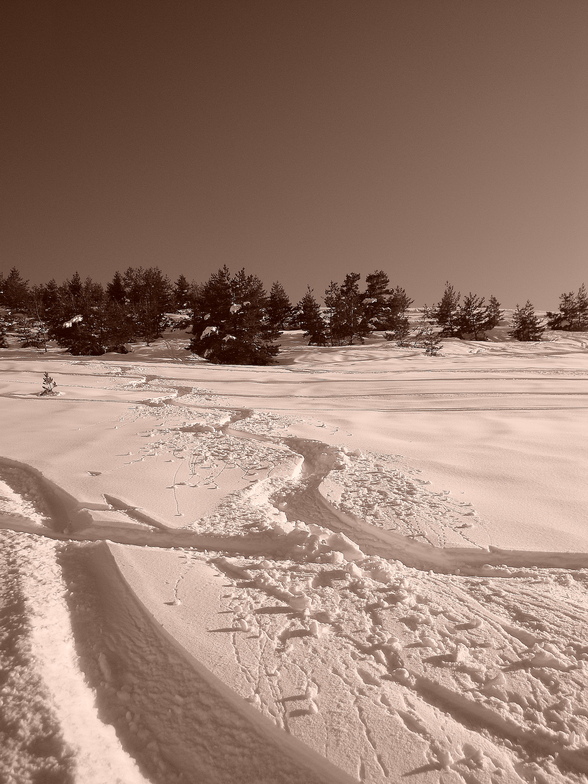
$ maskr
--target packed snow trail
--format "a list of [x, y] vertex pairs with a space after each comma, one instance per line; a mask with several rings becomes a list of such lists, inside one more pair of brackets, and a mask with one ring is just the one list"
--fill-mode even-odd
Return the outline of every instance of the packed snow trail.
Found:
[[1, 708], [3, 741], [0, 751], [0, 769], [7, 784], [21, 784], [39, 782], [58, 784], [143, 784], [147, 781], [122, 748], [112, 727], [100, 720], [94, 704], [94, 694], [85, 681], [79, 668], [69, 616], [65, 601], [65, 588], [57, 562], [55, 543], [48, 539], [30, 535], [4, 532], [2, 536], [0, 553], [5, 566], [3, 588], [3, 620], [0, 647], [3, 677]]
[[[266, 520], [259, 530], [222, 529], [221, 521], [213, 517], [213, 524], [206, 524], [206, 518], [191, 527], [173, 528], [106, 493], [100, 509], [85, 507], [31, 467], [0, 457], [0, 479], [5, 489], [4, 503], [0, 508], [0, 528], [46, 535], [60, 540], [97, 541], [107, 539], [120, 543], [160, 547], [192, 547], [204, 550], [222, 550], [236, 554], [282, 555], [290, 546], [287, 535], [293, 529], [271, 524], [282, 516], [296, 523], [302, 522], [348, 536], [364, 553], [401, 561], [411, 567], [439, 572], [485, 575], [495, 566], [581, 569], [588, 568], [588, 553], [553, 552], [457, 546], [458, 541], [469, 544], [467, 534], [473, 515], [470, 505], [453, 502], [443, 495], [428, 491], [423, 480], [405, 475], [391, 458], [351, 453], [344, 448], [333, 447], [321, 441], [252, 433], [230, 427], [234, 422], [245, 422], [254, 412], [247, 410], [233, 411], [229, 421], [216, 426], [187, 425], [167, 431], [169, 452], [186, 461], [182, 450], [193, 450], [193, 444], [185, 440], [178, 446], [176, 433], [198, 435], [197, 449], [206, 448], [219, 459], [237, 461], [238, 441], [247, 442], [249, 456], [259, 442], [259, 456], [242, 465], [242, 471], [255, 473], [265, 461], [270, 473], [266, 481], [252, 481], [258, 488], [256, 506], [265, 505]], [[21, 510], [18, 500], [11, 511], [10, 493], [23, 492], [29, 499]], [[246, 503], [252, 487], [233, 497]], [[337, 486], [344, 495], [336, 501], [329, 497]], [[269, 458], [264, 444], [279, 447]], [[287, 471], [275, 472], [280, 460], [287, 465]], [[30, 498], [40, 505], [42, 515], [33, 509]], [[109, 512], [118, 511], [118, 522], [108, 518]], [[442, 546], [450, 535], [455, 545]], [[288, 454], [303, 459], [287, 461]]]
[[[67, 546], [61, 553], [61, 562], [70, 590], [70, 605], [81, 661], [88, 681], [96, 690], [98, 704], [106, 720], [112, 724], [132, 755], [146, 766], [151, 781], [160, 783], [187, 782], [262, 784], [345, 784], [349, 779], [323, 759], [291, 738], [282, 736], [274, 727], [187, 654], [153, 619], [124, 583], [114, 560], [104, 545], [83, 548]], [[87, 603], [81, 608], [75, 598], [82, 594]]]
[[0, 629], [0, 779], [7, 784], [22, 784], [42, 779], [49, 784], [74, 784], [74, 768], [73, 749], [69, 748], [59, 727], [59, 721], [51, 704], [51, 697], [37, 669], [31, 642], [31, 626], [27, 616], [27, 601], [22, 588], [18, 552], [27, 542], [25, 536], [8, 532], [0, 532], [0, 610], [2, 622]]

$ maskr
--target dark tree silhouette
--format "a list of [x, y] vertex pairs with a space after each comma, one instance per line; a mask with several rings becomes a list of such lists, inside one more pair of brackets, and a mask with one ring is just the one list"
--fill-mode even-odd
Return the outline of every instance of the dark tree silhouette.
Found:
[[425, 306], [424, 311], [429, 318], [441, 327], [441, 336], [446, 337], [460, 337], [461, 333], [461, 327], [459, 323], [461, 294], [455, 291], [454, 287], [448, 282], [446, 282], [444, 293], [439, 303], [430, 307]]
[[313, 291], [309, 286], [305, 294], [296, 307], [297, 314], [297, 321], [299, 328], [305, 331], [305, 337], [309, 338], [309, 345], [325, 346], [328, 342], [327, 326], [321, 312], [319, 304], [313, 294]]
[[342, 284], [332, 282], [325, 292], [324, 299], [327, 311], [330, 345], [352, 345], [355, 338], [363, 342], [365, 336], [371, 332], [363, 317], [363, 296], [359, 289], [360, 273], [347, 273]]
[[30, 293], [29, 295], [28, 281], [24, 280], [16, 267], [12, 267], [7, 277], [0, 279], [0, 304], [12, 311], [17, 312], [22, 312], [26, 311], [29, 301]]
[[537, 315], [531, 302], [527, 300], [526, 304], [522, 307], [517, 306], [513, 314], [512, 323], [512, 327], [508, 334], [517, 340], [522, 341], [540, 341], [545, 330], [545, 325]]
[[588, 293], [584, 284], [582, 284], [577, 293], [571, 292], [564, 293], [560, 295], [560, 302], [558, 312], [547, 312], [547, 326], [551, 329], [555, 329], [569, 331], [582, 331], [588, 329]]
[[267, 306], [267, 314], [270, 325], [276, 329], [282, 331], [288, 328], [294, 312], [294, 308], [282, 284], [276, 281], [272, 285]]
[[216, 364], [265, 365], [272, 363], [279, 350], [273, 342], [280, 334], [269, 322], [267, 316], [267, 296], [260, 279], [241, 270], [232, 277], [228, 268], [224, 266], [210, 277], [208, 281], [200, 287], [196, 298], [192, 331], [193, 337], [189, 347], [191, 351]]

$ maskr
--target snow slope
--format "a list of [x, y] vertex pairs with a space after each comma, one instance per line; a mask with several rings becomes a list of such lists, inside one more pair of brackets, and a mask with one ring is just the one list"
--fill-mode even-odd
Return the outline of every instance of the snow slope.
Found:
[[[0, 770], [8, 782], [367, 782], [581, 782], [588, 774], [588, 687], [586, 473], [588, 388], [587, 335], [551, 336], [544, 344], [448, 341], [438, 358], [373, 339], [363, 346], [324, 349], [304, 346], [298, 333], [285, 334], [279, 367], [219, 367], [188, 358], [171, 339], [128, 355], [91, 360], [9, 349], [0, 362], [0, 519], [3, 571], [0, 653]], [[57, 397], [38, 397], [45, 369], [57, 380]]]

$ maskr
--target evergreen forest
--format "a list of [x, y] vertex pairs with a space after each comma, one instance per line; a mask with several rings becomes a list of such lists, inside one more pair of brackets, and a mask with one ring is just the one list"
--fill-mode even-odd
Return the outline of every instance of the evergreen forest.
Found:
[[14, 266], [7, 274], [0, 273], [0, 349], [15, 345], [46, 350], [51, 343], [74, 355], [98, 356], [108, 352], [128, 353], [136, 343], [151, 344], [171, 329], [189, 334], [185, 349], [215, 364], [267, 365], [273, 363], [280, 350], [279, 337], [286, 330], [301, 330], [310, 346], [339, 346], [361, 344], [372, 334], [402, 346], [416, 346], [433, 357], [442, 349], [442, 339], [485, 340], [496, 326], [508, 324], [507, 337], [519, 341], [541, 341], [546, 330], [588, 331], [588, 294], [583, 283], [578, 290], [560, 294], [558, 309], [538, 317], [531, 301], [516, 307], [507, 323], [496, 296], [485, 297], [471, 292], [462, 296], [449, 281], [437, 302], [417, 310], [404, 288], [391, 282], [386, 272], [377, 269], [362, 281], [360, 273], [347, 273], [341, 281], [332, 281], [319, 299], [310, 286], [298, 303], [291, 301], [281, 282], [275, 281], [268, 292], [259, 278], [243, 269], [234, 273], [225, 265], [203, 282], [190, 281], [182, 274], [174, 282], [157, 267], [129, 267], [123, 272], [116, 272], [106, 286], [78, 273], [59, 283], [54, 278], [43, 284], [31, 285]]

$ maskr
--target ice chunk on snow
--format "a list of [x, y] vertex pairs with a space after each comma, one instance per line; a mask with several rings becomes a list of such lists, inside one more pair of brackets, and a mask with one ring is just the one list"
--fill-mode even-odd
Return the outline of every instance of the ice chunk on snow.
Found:
[[311, 608], [311, 600], [309, 596], [303, 595], [298, 595], [292, 594], [287, 601], [291, 608], [297, 611], [303, 611]]
[[351, 563], [347, 564], [345, 568], [345, 572], [351, 577], [356, 578], [363, 578], [363, 573], [362, 569], [358, 567], [355, 563], [351, 562]]
[[540, 647], [538, 645], [532, 657], [528, 660], [532, 667], [548, 667], [561, 670], [569, 670], [572, 666], [572, 662], [560, 653], [556, 654], [546, 649], [548, 646]]
[[325, 542], [332, 549], [342, 553], [348, 561], [353, 561], [363, 559], [365, 555], [358, 546], [342, 533], [335, 533], [328, 537]]

